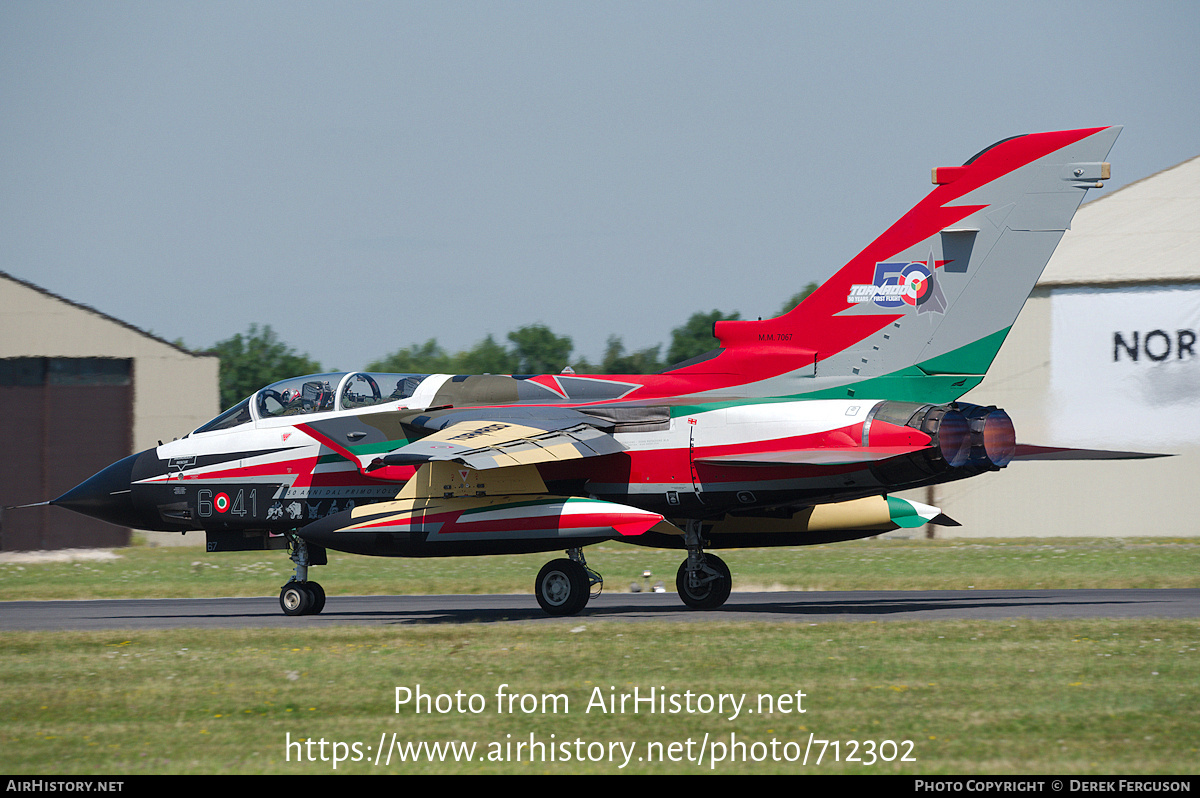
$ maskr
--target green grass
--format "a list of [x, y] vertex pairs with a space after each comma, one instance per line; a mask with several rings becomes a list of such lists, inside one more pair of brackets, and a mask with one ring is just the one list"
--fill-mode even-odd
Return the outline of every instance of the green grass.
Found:
[[[331, 773], [336, 750], [339, 773], [654, 773], [1193, 774], [1200, 732], [1200, 622], [1189, 620], [986, 621], [788, 624], [708, 622], [670, 623], [566, 619], [562, 622], [277, 629], [0, 633], [0, 773], [102, 775], [214, 773]], [[862, 541], [813, 548], [722, 551], [740, 589], [771, 587], [812, 590], [1085, 587], [1196, 587], [1200, 582], [1200, 540], [1122, 540]], [[291, 570], [282, 551], [209, 555], [198, 549], [130, 548], [108, 561], [0, 564], [0, 593], [5, 599], [176, 596], [274, 595]], [[383, 593], [529, 592], [535, 572], [552, 555], [432, 560], [375, 559], [331, 554], [331, 564], [315, 572], [331, 595]], [[606, 698], [634, 690], [744, 696], [747, 710], [762, 696], [803, 695], [802, 712], [646, 713], [585, 711], [595, 691]], [[606, 591], [628, 589], [646, 567], [670, 586], [682, 554], [615, 545], [588, 548], [588, 561], [607, 576]], [[388, 743], [474, 743], [476, 760], [372, 764], [381, 739]], [[430, 694], [477, 696], [484, 713], [395, 710], [395, 688], [419, 686]], [[570, 711], [496, 712], [496, 690], [503, 684], [519, 695], [565, 694]], [[704, 736], [724, 745], [724, 760], [696, 762]], [[529, 761], [529, 738], [554, 745], [556, 761]], [[631, 745], [634, 759], [625, 767], [609, 759], [610, 746]], [[648, 752], [685, 757], [679, 761], [644, 761]], [[809, 763], [772, 760], [771, 756], [800, 757], [807, 748]], [[577, 761], [574, 753], [601, 753], [601, 761]]]
[[[1193, 621], [1110, 621], [773, 624], [596, 622], [393, 628], [82, 633], [7, 633], [0, 636], [0, 771], [12, 774], [332, 773], [333, 742], [359, 746], [362, 761], [341, 761], [335, 770], [348, 773], [641, 773], [1174, 774], [1195, 772], [1200, 724], [1200, 624]], [[381, 736], [401, 742], [474, 742], [477, 758], [533, 738], [605, 753], [604, 761], [502, 761], [372, 764]], [[596, 689], [606, 699], [632, 689], [746, 697], [742, 712], [649, 713], [586, 711]], [[397, 686], [434, 694], [473, 696], [484, 711], [415, 711], [411, 701], [396, 711]], [[497, 712], [496, 691], [504, 683], [512, 694], [564, 694], [560, 711]], [[808, 764], [770, 761], [771, 740], [780, 756], [802, 754], [810, 737], [837, 742], [817, 765], [815, 748]], [[640, 762], [653, 744], [679, 742], [681, 756], [691, 739], [692, 761]], [[889, 755], [891, 739], [915, 761], [846, 762], [852, 752], [867, 758], [866, 740]], [[756, 713], [758, 695], [804, 694], [792, 712]], [[727, 745], [725, 760], [696, 762], [704, 736]], [[608, 743], [634, 745], [631, 764], [607, 761]], [[729, 761], [728, 746], [737, 739], [765, 761]]]
[[[980, 589], [1200, 587], [1200, 539], [1067, 539], [1023, 540], [864, 540], [823, 546], [719, 551], [732, 570], [735, 590]], [[46, 563], [0, 562], [0, 599], [34, 599], [256, 596], [273, 596], [292, 573], [286, 553], [279, 551], [208, 554], [201, 549], [135, 547], [116, 551], [116, 560]], [[539, 567], [557, 554], [456, 558], [404, 559], [363, 557], [330, 552], [330, 563], [310, 572], [332, 595], [474, 593], [530, 593]], [[670, 591], [684, 553], [609, 543], [586, 549], [588, 563], [606, 577], [605, 592], [626, 592], [634, 581], [646, 586], [662, 580]], [[653, 573], [648, 583], [640, 575], [647, 568]]]

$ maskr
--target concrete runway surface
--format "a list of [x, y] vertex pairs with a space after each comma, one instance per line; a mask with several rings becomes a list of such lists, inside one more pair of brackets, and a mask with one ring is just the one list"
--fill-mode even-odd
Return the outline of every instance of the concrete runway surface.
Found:
[[942, 620], [955, 619], [1200, 618], [1200, 589], [1148, 589], [1114, 590], [1090, 589], [1082, 590], [992, 590], [794, 592], [733, 593], [727, 603], [716, 611], [689, 610], [674, 593], [606, 594], [593, 599], [579, 616], [552, 618], [540, 610], [533, 595], [447, 595], [330, 597], [322, 615], [291, 617], [283, 615], [276, 597], [0, 602], [0, 630], [70, 630], [287, 627], [318, 627], [345, 624], [381, 624], [550, 623], [671, 621], [776, 622], [817, 623], [835, 621]]

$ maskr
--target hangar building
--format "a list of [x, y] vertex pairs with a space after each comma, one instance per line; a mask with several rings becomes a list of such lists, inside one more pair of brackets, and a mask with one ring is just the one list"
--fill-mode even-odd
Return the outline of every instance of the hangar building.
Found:
[[[0, 460], [0, 507], [35, 502], [56, 497], [116, 460], [198, 427], [219, 412], [218, 357], [193, 353], [95, 310], [53, 294], [30, 283], [0, 271], [0, 426], [3, 430]], [[8, 510], [0, 519], [0, 550], [28, 550], [126, 545], [130, 531], [56, 508]]]
[[1082, 205], [981, 385], [963, 397], [966, 402], [1003, 407], [1014, 420], [1018, 442], [1051, 446], [1170, 453], [1173, 457], [1150, 460], [1082, 462], [1014, 462], [998, 473], [938, 486], [927, 495], [912, 497], [934, 504], [964, 525], [960, 528], [937, 527], [938, 536], [1194, 536], [1200, 533], [1192, 494], [1200, 480], [1200, 160], [1199, 156]]

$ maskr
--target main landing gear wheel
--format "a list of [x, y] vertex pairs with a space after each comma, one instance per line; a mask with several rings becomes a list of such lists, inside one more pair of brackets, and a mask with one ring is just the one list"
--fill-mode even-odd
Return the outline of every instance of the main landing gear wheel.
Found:
[[704, 565], [715, 573], [700, 572], [698, 580], [699, 584], [690, 583], [686, 559], [680, 566], [677, 572], [676, 587], [681, 600], [690, 607], [696, 609], [714, 609], [723, 605], [730, 595], [732, 582], [730, 570], [724, 561], [710, 553], [704, 555]]
[[296, 616], [321, 613], [325, 605], [326, 595], [321, 585], [316, 582], [290, 582], [281, 589], [279, 600], [282, 609], [285, 614], [291, 616]]
[[535, 584], [535, 593], [539, 604], [546, 613], [557, 616], [568, 616], [577, 614], [585, 607], [590, 597], [590, 586], [588, 574], [584, 566], [573, 560], [564, 558], [552, 561], [544, 566], [538, 574]]

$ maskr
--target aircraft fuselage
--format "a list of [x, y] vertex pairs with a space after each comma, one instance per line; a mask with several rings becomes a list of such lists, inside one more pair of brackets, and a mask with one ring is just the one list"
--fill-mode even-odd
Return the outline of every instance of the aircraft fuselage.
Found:
[[[958, 453], [972, 446], [964, 426], [954, 438], [946, 438], [943, 425], [922, 427], [932, 406], [880, 401], [798, 399], [641, 407], [623, 413], [612, 404], [545, 404], [479, 405], [489, 415], [503, 408], [571, 408], [610, 432], [624, 450], [586, 459], [551, 461], [537, 467], [554, 495], [592, 497], [657, 513], [667, 518], [719, 518], [731, 514], [781, 518], [809, 505], [843, 501], [966, 476], [1002, 466], [980, 451], [973, 460]], [[270, 387], [246, 402], [250, 413], [239, 423], [206, 428], [116, 463], [54, 503], [138, 528], [167, 531], [205, 530], [214, 533], [283, 533], [362, 505], [391, 500], [417, 468], [398, 464], [370, 469], [373, 454], [421, 439], [431, 431], [416, 424], [431, 412], [406, 399], [359, 407], [319, 408], [274, 417], [261, 412], [261, 394], [279, 393]], [[381, 546], [377, 553], [412, 557], [413, 547]], [[441, 376], [387, 375], [388, 380], [444, 381]], [[343, 383], [351, 383], [358, 375], [324, 375], [323, 382]], [[513, 541], [511, 550], [531, 551], [529, 540]], [[341, 452], [330, 447], [331, 435], [345, 438]], [[438, 546], [438, 554], [450, 553], [454, 547]], [[441, 413], [463, 409], [440, 406]], [[779, 545], [795, 543], [775, 536]], [[505, 550], [502, 542], [488, 550]]]

